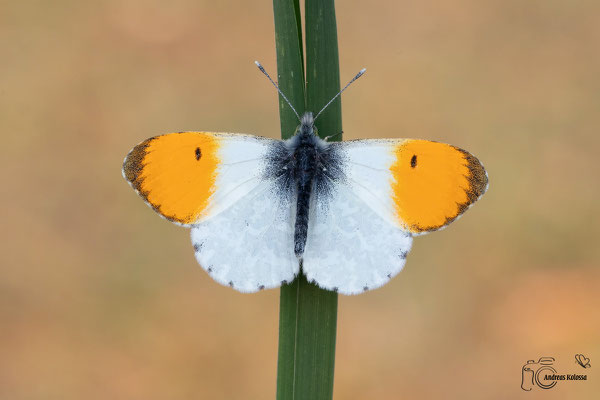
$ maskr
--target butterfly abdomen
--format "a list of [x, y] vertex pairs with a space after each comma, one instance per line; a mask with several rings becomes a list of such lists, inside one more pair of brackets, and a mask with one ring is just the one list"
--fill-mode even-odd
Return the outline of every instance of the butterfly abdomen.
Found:
[[317, 167], [317, 148], [314, 141], [310, 136], [300, 136], [299, 145], [295, 150], [293, 155], [294, 163], [294, 175], [296, 183], [297, 199], [296, 217], [294, 235], [294, 250], [297, 257], [301, 258], [304, 251], [307, 236], [309, 215], [309, 208], [315, 174]]

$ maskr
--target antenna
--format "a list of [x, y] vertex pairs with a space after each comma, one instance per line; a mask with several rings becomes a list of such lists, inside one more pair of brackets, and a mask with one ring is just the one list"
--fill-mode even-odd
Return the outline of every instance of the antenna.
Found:
[[297, 117], [300, 122], [302, 120], [301, 119], [299, 115], [288, 99], [283, 93], [278, 86], [272, 79], [261, 64], [257, 61], [255, 61], [255, 63], [262, 73], [266, 75], [266, 76], [269, 80], [275, 87], [278, 91], [279, 93], [287, 103], [293, 111]]
[[340, 90], [340, 92], [333, 97], [319, 112], [314, 119], [315, 121], [319, 116], [336, 98], [340, 96], [343, 91], [347, 88], [355, 81], [359, 78], [366, 72], [366, 68], [362, 68], [358, 73], [353, 79], [348, 82], [344, 88]]

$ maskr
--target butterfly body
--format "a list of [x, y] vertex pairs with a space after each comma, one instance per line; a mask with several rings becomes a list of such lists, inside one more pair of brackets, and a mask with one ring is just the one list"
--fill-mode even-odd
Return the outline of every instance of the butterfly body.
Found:
[[450, 145], [414, 139], [379, 139], [328, 143], [316, 135], [312, 113], [305, 113], [295, 136], [285, 141], [273, 140], [249, 135], [200, 132], [185, 132], [158, 136], [140, 143], [124, 159], [123, 176], [154, 210], [171, 221], [190, 228], [197, 262], [218, 282], [243, 292], [253, 292], [290, 282], [300, 271], [323, 288], [346, 294], [355, 294], [382, 286], [403, 268], [414, 236], [443, 228], [459, 216], [487, 190], [487, 174], [477, 159], [465, 151]]
[[294, 199], [296, 204], [296, 211], [294, 227], [294, 252], [300, 260], [303, 254], [308, 232], [309, 212], [311, 198], [313, 194], [325, 197], [331, 184], [342, 177], [342, 172], [339, 166], [339, 161], [331, 147], [327, 142], [316, 135], [314, 127], [314, 119], [312, 113], [308, 112], [301, 117], [301, 124], [293, 137], [281, 143], [287, 151], [272, 151], [270, 159], [271, 166], [267, 173], [276, 179], [281, 179], [283, 183], [279, 185], [280, 193], [284, 193]]

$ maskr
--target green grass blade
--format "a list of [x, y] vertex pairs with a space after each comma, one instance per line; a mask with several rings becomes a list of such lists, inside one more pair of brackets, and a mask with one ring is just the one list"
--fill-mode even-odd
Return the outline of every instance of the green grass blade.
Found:
[[[302, 33], [299, 0], [273, 0], [274, 12], [276, 48], [277, 58], [278, 83], [281, 89], [300, 114], [304, 112], [305, 102], [304, 64], [302, 46]], [[281, 286], [280, 297], [279, 344], [278, 353], [277, 380], [277, 399], [285, 400], [294, 398], [294, 389], [296, 382], [296, 354], [297, 346], [296, 339], [298, 318], [298, 297], [299, 279], [295, 279], [292, 283]], [[286, 139], [292, 136], [299, 123], [296, 116], [283, 99], [279, 95], [279, 107], [282, 139]]]
[[[277, 81], [281, 90], [287, 97], [300, 115], [305, 111], [305, 91], [304, 68], [302, 45], [302, 34], [299, 5], [299, 0], [273, 0], [275, 27], [275, 35], [277, 58]], [[282, 138], [286, 139], [293, 136], [296, 128], [299, 124], [298, 119], [283, 98], [279, 95], [279, 106]]]
[[[316, 114], [330, 100], [340, 91], [339, 61], [334, 0], [306, 0], [306, 70], [307, 92], [307, 109]], [[342, 132], [341, 97], [338, 97], [321, 115], [316, 122], [319, 134], [322, 137], [334, 135]], [[341, 135], [337, 135], [334, 139], [341, 140]]]
[[277, 400], [331, 400], [333, 395], [337, 314], [337, 293], [323, 290], [313, 284], [307, 282], [305, 276], [301, 275], [292, 284], [282, 287], [280, 298], [280, 337], [278, 371]]
[[[323, 290], [308, 282], [303, 275], [290, 284], [282, 286], [280, 294], [280, 313], [277, 400], [332, 400], [334, 373], [338, 294]], [[306, 70], [310, 80], [307, 89], [308, 110], [316, 112], [339, 91], [339, 69], [335, 15], [333, 1], [316, 1], [306, 0], [307, 64]], [[304, 82], [299, 1], [274, 0], [274, 7], [279, 85], [300, 113], [304, 112]], [[320, 134], [324, 136], [341, 132], [341, 103], [337, 99], [317, 121]], [[280, 113], [283, 138], [291, 137], [298, 123], [295, 116], [280, 98]]]

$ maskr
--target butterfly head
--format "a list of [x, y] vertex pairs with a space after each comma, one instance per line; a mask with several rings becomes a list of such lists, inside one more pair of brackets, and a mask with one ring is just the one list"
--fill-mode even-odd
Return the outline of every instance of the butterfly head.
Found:
[[310, 136], [317, 135], [317, 130], [314, 124], [314, 118], [312, 112], [305, 112], [302, 116], [300, 120], [301, 124], [298, 128], [297, 133], [301, 135]]

